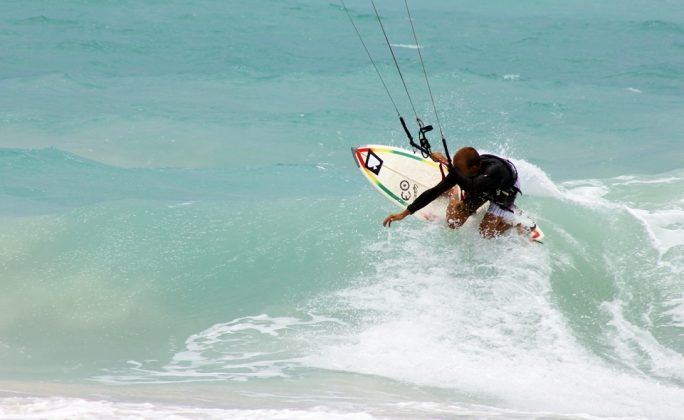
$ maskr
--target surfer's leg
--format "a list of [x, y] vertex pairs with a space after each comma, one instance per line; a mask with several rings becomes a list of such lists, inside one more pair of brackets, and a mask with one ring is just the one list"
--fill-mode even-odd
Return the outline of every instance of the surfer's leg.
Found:
[[510, 211], [494, 203], [491, 203], [480, 225], [480, 234], [486, 238], [492, 238], [501, 235], [509, 229], [514, 226], [513, 213]]
[[480, 199], [466, 197], [464, 200], [460, 200], [459, 197], [455, 197], [448, 203], [446, 218], [448, 227], [454, 229], [462, 226], [469, 217], [476, 212], [478, 208], [482, 205], [484, 201]]
[[448, 227], [454, 229], [462, 226], [470, 215], [466, 210], [464, 205], [462, 201], [455, 199], [449, 202], [447, 209], [447, 223]]
[[508, 223], [501, 217], [488, 212], [485, 215], [480, 225], [480, 233], [483, 237], [488, 238], [492, 238], [498, 236], [502, 234], [512, 227], [512, 225]]

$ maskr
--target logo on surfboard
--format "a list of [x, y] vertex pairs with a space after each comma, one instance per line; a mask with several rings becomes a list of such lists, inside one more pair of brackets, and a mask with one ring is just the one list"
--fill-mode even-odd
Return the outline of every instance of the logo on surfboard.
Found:
[[411, 198], [411, 194], [409, 190], [410, 186], [410, 183], [406, 180], [402, 180], [399, 185], [400, 189], [402, 190], [400, 194], [401, 198], [406, 201], [410, 200]]
[[379, 175], [383, 162], [372, 150], [369, 150], [368, 154], [367, 154], [365, 163], [365, 167], [376, 175]]

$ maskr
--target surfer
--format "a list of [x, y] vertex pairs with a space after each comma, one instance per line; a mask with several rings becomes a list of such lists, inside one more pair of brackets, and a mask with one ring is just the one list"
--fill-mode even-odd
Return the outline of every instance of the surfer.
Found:
[[[472, 147], [463, 147], [455, 155], [453, 161], [453, 168], [439, 184], [421, 194], [402, 212], [389, 215], [383, 222], [384, 226], [389, 227], [392, 222], [401, 220], [421, 209], [452, 188], [457, 184], [465, 194], [463, 201], [459, 196], [454, 196], [448, 204], [446, 217], [448, 226], [453, 229], [458, 228], [488, 200], [490, 205], [480, 225], [480, 233], [487, 238], [498, 236], [513, 227], [515, 223], [512, 219], [515, 199], [520, 191], [516, 167], [509, 161], [495, 155], [481, 155]], [[431, 153], [431, 159], [448, 166], [447, 158], [439, 152]]]

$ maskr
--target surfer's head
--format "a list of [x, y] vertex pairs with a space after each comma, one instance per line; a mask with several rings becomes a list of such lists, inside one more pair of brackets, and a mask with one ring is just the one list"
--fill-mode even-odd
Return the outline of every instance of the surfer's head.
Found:
[[466, 176], [473, 176], [479, 173], [480, 167], [480, 156], [474, 147], [464, 147], [457, 151], [454, 156], [453, 163], [456, 168], [458, 168], [461, 173]]

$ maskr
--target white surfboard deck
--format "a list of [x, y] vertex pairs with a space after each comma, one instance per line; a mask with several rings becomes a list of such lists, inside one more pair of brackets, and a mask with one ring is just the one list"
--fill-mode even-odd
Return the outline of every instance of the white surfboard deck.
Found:
[[[438, 184], [448, 173], [448, 167], [423, 157], [420, 153], [396, 147], [383, 145], [365, 145], [351, 148], [356, 163], [364, 177], [384, 196], [399, 207], [404, 208], [413, 202], [420, 194]], [[446, 211], [450, 198], [443, 195], [412, 215], [425, 221], [446, 223]], [[540, 243], [544, 236], [542, 231], [531, 221], [529, 222], [535, 226], [531, 231], [529, 238]], [[450, 192], [451, 197], [456, 195], [460, 197], [461, 191], [457, 185]], [[478, 213], [487, 208], [488, 202], [478, 210]]]
[[[441, 181], [448, 172], [448, 168], [435, 162], [428, 158], [424, 158], [420, 153], [391, 146], [373, 145], [367, 145], [352, 148], [356, 162], [363, 175], [380, 193], [398, 206], [404, 208], [413, 202], [415, 198]], [[425, 221], [437, 221], [441, 222], [446, 220], [446, 210], [449, 199], [443, 195], [413, 215]], [[460, 195], [460, 189], [456, 185], [454, 193]]]

